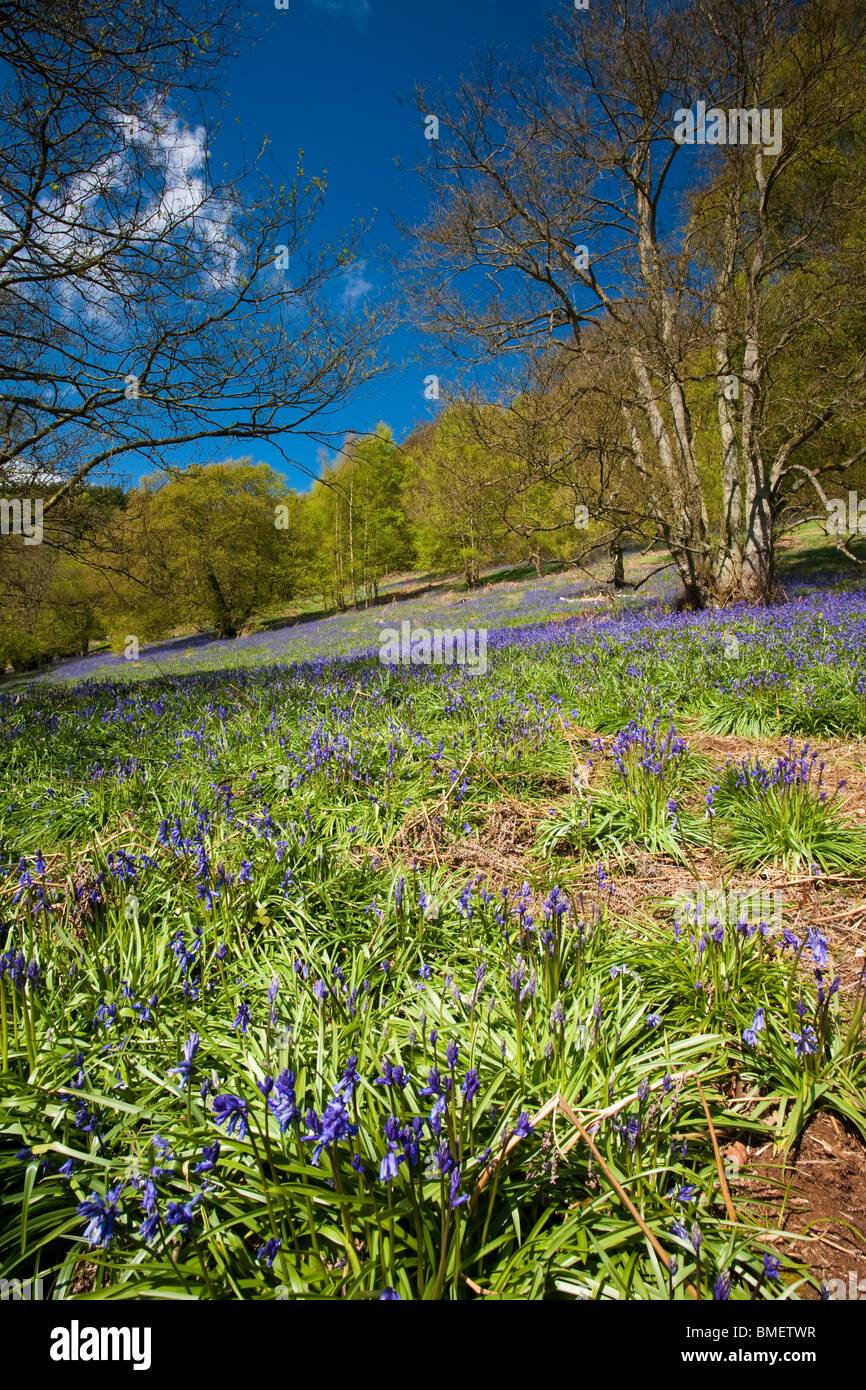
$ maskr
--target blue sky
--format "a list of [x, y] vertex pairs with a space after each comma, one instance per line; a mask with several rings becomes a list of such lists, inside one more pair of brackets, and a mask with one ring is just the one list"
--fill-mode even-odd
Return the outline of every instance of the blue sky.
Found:
[[[399, 97], [409, 97], [416, 82], [452, 87], [460, 73], [470, 70], [474, 53], [494, 47], [498, 53], [524, 54], [543, 30], [549, 0], [290, 0], [287, 12], [257, 0], [259, 41], [231, 63], [225, 75], [223, 129], [211, 147], [217, 162], [230, 155], [236, 131], [241, 131], [249, 151], [267, 134], [270, 140], [271, 172], [292, 175], [301, 149], [306, 174], [327, 172], [327, 204], [316, 228], [326, 241], [351, 220], [376, 218], [365, 244], [365, 262], [361, 276], [372, 298], [389, 288], [388, 274], [379, 249], [400, 240], [391, 215], [418, 221], [427, 209], [427, 190], [409, 172], [427, 147], [415, 107], [400, 104]], [[400, 438], [433, 408], [423, 397], [423, 375], [438, 365], [424, 351], [424, 364], [379, 380], [340, 415], [329, 417], [326, 429], [368, 430], [383, 418]], [[306, 468], [318, 471], [321, 461], [320, 445], [300, 437], [284, 446]], [[275, 466], [303, 491], [311, 485], [308, 476], [288, 470], [277, 452], [263, 441], [254, 456]], [[389, 354], [400, 361], [421, 346], [413, 334], [395, 335]], [[249, 451], [242, 444], [220, 452], [237, 456]], [[567, 0], [552, 0], [555, 9]], [[406, 170], [397, 169], [398, 156]]]

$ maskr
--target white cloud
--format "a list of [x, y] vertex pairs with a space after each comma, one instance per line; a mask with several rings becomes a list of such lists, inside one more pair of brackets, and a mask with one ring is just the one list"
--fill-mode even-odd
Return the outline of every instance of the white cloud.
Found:
[[[142, 252], [158, 249], [161, 239], [172, 239], [175, 232], [193, 231], [203, 251], [201, 268], [208, 284], [217, 290], [233, 280], [240, 253], [232, 238], [230, 205], [209, 193], [205, 177], [208, 151], [204, 126], [189, 128], [154, 103], [137, 114], [116, 112], [112, 120], [124, 137], [125, 149], [95, 158], [92, 166], [63, 188], [56, 187], [39, 201], [30, 245], [22, 248], [15, 259], [18, 266], [40, 259], [40, 251], [55, 264], [80, 265], [91, 258], [98, 263], [98, 274], [87, 273], [80, 282], [72, 275], [57, 287], [68, 312], [84, 312], [108, 325], [116, 311], [122, 322], [129, 310], [117, 293], [123, 286], [123, 262], [111, 254], [118, 231], [131, 232]], [[0, 243], [11, 244], [17, 231], [0, 203]], [[134, 147], [144, 150], [152, 172], [151, 180], [139, 180]], [[114, 212], [114, 200], [129, 208], [130, 223]], [[5, 274], [16, 272], [13, 264]]]
[[42, 468], [38, 463], [28, 463], [18, 458], [13, 458], [0, 468], [0, 485], [18, 486], [22, 484], [38, 486], [66, 481], [66, 476], [52, 470]]
[[344, 289], [342, 298], [345, 303], [352, 307], [367, 293], [373, 288], [372, 282], [365, 279], [363, 273], [366, 267], [366, 260], [361, 260], [344, 274]]

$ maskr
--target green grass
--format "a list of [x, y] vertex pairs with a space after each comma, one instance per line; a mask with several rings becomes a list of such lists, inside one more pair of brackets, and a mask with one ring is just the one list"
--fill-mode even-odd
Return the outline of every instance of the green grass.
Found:
[[[739, 657], [724, 655], [731, 614], [545, 624], [559, 599], [551, 583], [526, 607], [515, 594], [478, 597], [455, 611], [465, 623], [506, 613], [514, 641], [491, 645], [489, 672], [384, 670], [374, 658], [329, 662], [305, 645], [306, 667], [276, 664], [266, 641], [177, 661], [162, 675], [122, 669], [126, 680], [69, 687], [47, 682], [3, 699], [0, 729], [0, 951], [0, 1268], [4, 1277], [44, 1276], [50, 1297], [67, 1294], [84, 1261], [95, 1265], [95, 1298], [377, 1298], [389, 1287], [405, 1299], [619, 1299], [711, 1298], [717, 1277], [732, 1274], [732, 1299], [797, 1297], [809, 1272], [787, 1260], [777, 1280], [761, 1274], [779, 1213], [736, 1191], [737, 1223], [724, 1210], [698, 1079], [719, 1135], [790, 1146], [816, 1112], [829, 1109], [863, 1132], [862, 991], [841, 1004], [827, 963], [820, 988], [812, 972], [823, 946], [786, 919], [796, 938], [679, 922], [660, 908], [654, 925], [624, 910], [606, 875], [640, 851], [689, 862], [709, 839], [724, 874], [736, 863], [862, 864], [862, 839], [808, 777], [795, 794], [760, 795], [666, 735], [671, 719], [693, 737], [720, 702], [747, 710], [757, 735], [770, 736], [794, 711], [820, 719], [838, 694], [838, 728], [856, 738], [865, 668], [857, 603], [805, 599], [786, 613], [738, 613]], [[519, 827], [505, 851], [520, 869], [486, 878], [453, 866], [489, 847], [493, 809]], [[352, 1057], [357, 1074], [334, 1136], [312, 1165], [316, 1130]], [[595, 1158], [562, 1109], [545, 1114], [504, 1156], [503, 1136], [562, 1094], [599, 1150]], [[109, 1243], [91, 1244], [87, 1205], [113, 1194], [117, 1209]], [[298, 1116], [283, 1093], [285, 1129], [261, 1088], [290, 1070]], [[247, 1109], [245, 1134], [219, 1125], [215, 1098], [235, 1095]], [[198, 1038], [188, 1086], [176, 1071], [193, 1034]], [[735, 1073], [753, 1093], [748, 1107], [730, 1102]], [[368, 617], [351, 615], [360, 647], [368, 646]], [[455, 622], [454, 615], [412, 605], [413, 616]], [[575, 762], [594, 762], [589, 783], [574, 784]], [[214, 1168], [195, 1171], [215, 1141], [222, 1145]], [[680, 1263], [672, 1281], [653, 1241]], [[595, 748], [589, 730], [615, 735]], [[336, 645], [353, 641], [348, 617]]]

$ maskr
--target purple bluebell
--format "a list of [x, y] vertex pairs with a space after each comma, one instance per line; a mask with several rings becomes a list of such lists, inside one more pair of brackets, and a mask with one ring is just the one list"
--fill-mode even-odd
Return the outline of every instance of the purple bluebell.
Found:
[[219, 1141], [215, 1141], [212, 1145], [207, 1145], [202, 1148], [202, 1160], [194, 1166], [193, 1171], [196, 1172], [206, 1173], [212, 1171], [218, 1162], [221, 1147]]
[[228, 1093], [215, 1096], [212, 1102], [212, 1107], [216, 1117], [216, 1123], [220, 1125], [225, 1124], [227, 1133], [230, 1137], [237, 1131], [238, 1139], [245, 1139], [247, 1131], [248, 1105], [242, 1098]]
[[465, 1079], [461, 1089], [464, 1096], [467, 1101], [471, 1101], [480, 1089], [480, 1083], [477, 1069], [472, 1069], [465, 1074]]
[[320, 1120], [316, 1119], [314, 1112], [308, 1112], [308, 1119], [312, 1118], [315, 1122], [310, 1125], [311, 1133], [303, 1137], [303, 1142], [314, 1142], [314, 1147], [311, 1157], [311, 1163], [317, 1166], [322, 1151], [342, 1139], [350, 1136], [357, 1132], [357, 1126], [350, 1123], [349, 1115], [341, 1099], [334, 1099], [325, 1107]]
[[234, 1032], [239, 1030], [241, 1035], [245, 1036], [251, 1020], [251, 1012], [248, 1004], [244, 1000], [239, 1007], [238, 1012], [232, 1025]]
[[729, 1271], [724, 1271], [715, 1279], [713, 1296], [715, 1301], [726, 1301], [730, 1298], [731, 1282], [731, 1275]]
[[282, 1242], [280, 1238], [270, 1237], [258, 1250], [256, 1256], [257, 1261], [265, 1259], [268, 1268], [272, 1268], [276, 1256], [282, 1247]]
[[78, 1204], [77, 1211], [79, 1215], [87, 1217], [89, 1221], [83, 1234], [93, 1247], [99, 1245], [106, 1249], [114, 1235], [115, 1224], [120, 1211], [118, 1200], [123, 1184], [122, 1182], [109, 1190], [105, 1197], [92, 1191], [90, 1198]]
[[527, 1137], [531, 1134], [533, 1127], [527, 1112], [521, 1112], [519, 1116], [514, 1130], [512, 1131], [513, 1137], [520, 1139]]
[[179, 1065], [168, 1072], [169, 1076], [176, 1075], [180, 1076], [184, 1084], [189, 1084], [191, 1076], [193, 1059], [199, 1050], [200, 1040], [198, 1033], [192, 1032], [183, 1047], [183, 1059]]
[[168, 1227], [177, 1227], [184, 1235], [191, 1229], [195, 1216], [193, 1208], [201, 1198], [200, 1192], [185, 1203], [177, 1202], [169, 1202], [166, 1209], [165, 1222]]
[[763, 1273], [766, 1278], [775, 1280], [779, 1278], [780, 1274], [781, 1264], [780, 1259], [767, 1253], [763, 1254]]

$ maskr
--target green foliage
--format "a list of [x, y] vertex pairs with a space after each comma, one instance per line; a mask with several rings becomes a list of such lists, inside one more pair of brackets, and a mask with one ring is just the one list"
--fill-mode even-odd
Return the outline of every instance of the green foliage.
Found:
[[125, 559], [125, 572], [115, 587], [119, 597], [113, 603], [114, 628], [146, 637], [156, 637], [176, 626], [213, 627], [221, 637], [239, 633], [253, 615], [277, 600], [287, 600], [295, 590], [293, 543], [299, 527], [297, 501], [271, 469], [246, 460], [194, 467], [167, 480], [152, 478], [130, 497], [114, 536]]
[[856, 868], [866, 863], [866, 833], [844, 822], [835, 802], [842, 785], [829, 797], [823, 786], [823, 764], [816, 753], [809, 754], [807, 744], [797, 757], [790, 742], [787, 756], [778, 758], [773, 769], [765, 768], [758, 757], [727, 764], [714, 800], [715, 809], [726, 822], [724, 836], [734, 863], [759, 867], [767, 863], [781, 864], [792, 870], [816, 866], [824, 872]]
[[414, 551], [401, 495], [407, 466], [405, 453], [396, 444], [388, 427], [380, 423], [374, 435], [353, 437], [332, 465], [323, 469], [322, 478], [303, 501], [302, 524], [305, 531], [316, 539], [303, 583], [306, 591], [323, 594], [338, 607], [376, 598], [380, 581], [387, 574], [410, 568], [414, 561]]
[[[640, 938], [613, 914], [603, 872], [594, 898], [569, 907], [561, 894], [547, 895], [548, 935], [529, 931], [527, 898], [518, 896], [507, 916], [520, 937], [509, 946], [500, 925], [502, 898], [457, 890], [442, 877], [402, 879], [350, 868], [342, 841], [329, 842], [311, 819], [282, 833], [295, 890], [287, 897], [266, 844], [254, 855], [248, 884], [236, 879], [208, 906], [179, 881], [170, 855], [136, 884], [113, 875], [99, 854], [88, 870], [106, 873], [97, 904], [66, 914], [53, 941], [39, 933], [38, 889], [29, 893], [14, 947], [39, 936], [40, 982], [0, 980], [4, 1154], [0, 1159], [0, 1250], [4, 1274], [38, 1271], [62, 1297], [82, 1257], [97, 1265], [95, 1297], [375, 1297], [388, 1286], [405, 1298], [467, 1298], [478, 1286], [494, 1297], [668, 1298], [669, 1281], [645, 1235], [582, 1144], [557, 1157], [548, 1119], [504, 1154], [522, 1111], [531, 1114], [557, 1092], [576, 1098], [585, 1124], [592, 1124], [602, 1158], [664, 1248], [680, 1257], [675, 1297], [696, 1281], [706, 1294], [722, 1269], [734, 1273], [734, 1298], [769, 1297], [782, 1290], [760, 1278], [763, 1223], [749, 1218], [736, 1233], [719, 1217], [711, 1146], [693, 1077], [703, 1078], [720, 1127], [742, 1122], [727, 1113], [717, 1085], [745, 1003], [696, 1025], [691, 972], [650, 981], [642, 975]], [[300, 1118], [309, 1105], [323, 1115], [350, 1057], [351, 1090], [342, 1089], [352, 1129], [315, 1154], [315, 1128]], [[742, 984], [778, 1001], [785, 984], [758, 940], [742, 944]], [[111, 1193], [118, 1211], [106, 1248], [90, 1247], [76, 1205]], [[293, 1073], [293, 1118], [283, 1121], [261, 1092], [286, 1067]], [[430, 1130], [437, 1094], [421, 1095], [433, 1068], [451, 1077], [455, 1100], [442, 1107], [440, 1135]], [[216, 1095], [239, 1097], [246, 1122], [231, 1135], [217, 1126]], [[419, 1116], [417, 1161], [403, 1160], [401, 1142], [387, 1137], [392, 1114], [400, 1128]], [[676, 1220], [699, 1223], [704, 1235], [701, 1260], [670, 1231]], [[148, 1234], [144, 1179], [155, 1163], [154, 1196], [164, 1221]], [[217, 1139], [221, 1147], [202, 1194], [195, 1166]], [[361, 904], [372, 893], [383, 915], [362, 928]], [[230, 852], [216, 823], [207, 845], [210, 859]], [[198, 1039], [187, 1075], [177, 1072], [190, 1034]], [[172, 1203], [191, 1212], [189, 1221], [165, 1224]], [[268, 1241], [282, 1243], [267, 1266], [256, 1254]], [[441, 1144], [462, 1161], [440, 1173]], [[388, 1152], [397, 1155], [390, 1181], [379, 1175]], [[560, 1147], [571, 1130], [561, 1115], [555, 1122]], [[480, 1087], [474, 1095], [463, 1078], [476, 1071]], [[501, 1163], [480, 1181], [490, 1157]], [[401, 1066], [409, 1080], [386, 1080]]]
[[[706, 771], [706, 759], [691, 755], [685, 741], [677, 736], [672, 724], [665, 737], [658, 738], [658, 718], [649, 730], [633, 721], [614, 738], [610, 751], [612, 764], [605, 788], [591, 792], [581, 791], [563, 812], [555, 813], [542, 823], [539, 834], [539, 847], [547, 854], [563, 844], [576, 844], [594, 853], [612, 853], [622, 860], [626, 847], [634, 846], [652, 853], [665, 853], [681, 860], [687, 854], [686, 843], [706, 844], [710, 836], [699, 818], [680, 805], [683, 793], [689, 791]], [[599, 739], [593, 747], [602, 753], [604, 746]]]

